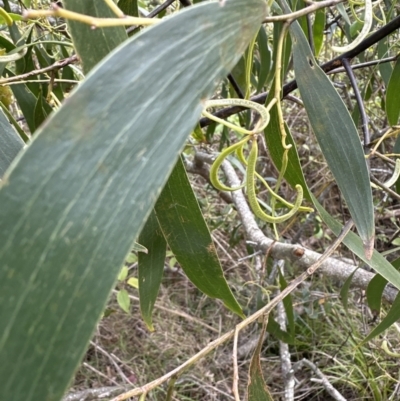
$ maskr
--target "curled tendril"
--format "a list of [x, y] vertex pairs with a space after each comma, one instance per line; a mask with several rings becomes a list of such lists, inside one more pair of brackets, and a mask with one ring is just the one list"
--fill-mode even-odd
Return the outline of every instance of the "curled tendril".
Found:
[[[264, 106], [249, 100], [241, 99], [218, 99], [214, 100], [209, 100], [205, 103], [205, 107], [202, 113], [204, 116], [214, 121], [224, 125], [243, 135], [249, 135], [263, 131], [269, 123], [270, 119], [269, 108], [264, 107]], [[215, 116], [208, 112], [207, 109], [213, 107], [217, 107], [219, 106], [240, 106], [252, 109], [258, 112], [261, 117], [261, 121], [257, 125], [255, 130], [248, 130]]]
[[274, 224], [281, 223], [287, 220], [296, 214], [300, 209], [303, 198], [303, 190], [301, 185], [296, 185], [297, 197], [292, 209], [287, 213], [283, 215], [279, 216], [272, 216], [265, 213], [261, 208], [256, 196], [255, 187], [255, 169], [257, 160], [258, 152], [258, 147], [256, 138], [253, 138], [252, 145], [248, 160], [248, 165], [246, 177], [246, 188], [250, 206], [254, 214], [262, 220]]
[[[263, 177], [255, 171], [255, 177], [257, 177], [266, 188], [269, 193], [276, 199], [282, 203], [286, 207], [291, 209], [295, 207], [295, 205], [287, 201], [274, 191]], [[241, 163], [247, 167], [248, 162], [247, 161], [244, 156], [243, 152], [244, 144], [237, 149], [236, 150], [236, 154]], [[298, 210], [300, 212], [312, 212], [315, 210], [309, 207], [301, 206], [300, 206]]]
[[[392, 177], [384, 183], [382, 184], [386, 187], [389, 188], [396, 183], [400, 175], [400, 158], [396, 159], [395, 168]], [[379, 187], [375, 184], [372, 182], [371, 181], [371, 186], [374, 188], [379, 189]]]
[[228, 187], [221, 183], [218, 178], [218, 171], [224, 160], [228, 156], [234, 152], [239, 148], [244, 146], [251, 137], [247, 136], [237, 143], [227, 148], [219, 154], [219, 155], [215, 160], [211, 167], [210, 172], [210, 180], [212, 184], [216, 189], [224, 191], [234, 191], [243, 188], [244, 184], [240, 186], [236, 187]]
[[353, 49], [361, 43], [366, 37], [370, 31], [372, 25], [373, 19], [373, 11], [372, 0], [365, 0], [365, 13], [364, 24], [362, 29], [360, 33], [354, 41], [348, 45], [342, 47], [332, 46], [332, 50], [336, 52], [341, 52], [341, 53], [349, 51]]

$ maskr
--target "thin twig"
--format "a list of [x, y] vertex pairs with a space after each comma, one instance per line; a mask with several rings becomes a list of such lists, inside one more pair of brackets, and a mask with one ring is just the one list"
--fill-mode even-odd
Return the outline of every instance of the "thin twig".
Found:
[[368, 127], [368, 119], [363, 102], [362, 96], [361, 96], [354, 73], [351, 67], [349, 59], [344, 58], [342, 61], [343, 66], [346, 71], [348, 76], [355, 95], [360, 114], [361, 118], [361, 128], [363, 133], [364, 143], [364, 149], [368, 146], [370, 142], [370, 135]]
[[[284, 401], [294, 401], [294, 388], [295, 384], [293, 371], [292, 369], [291, 358], [288, 344], [280, 340], [279, 341], [279, 345], [281, 364], [282, 373], [284, 384]], [[276, 318], [281, 330], [286, 331], [287, 327], [286, 322], [287, 318], [283, 302], [280, 302], [277, 306], [276, 312], [277, 314]], [[280, 268], [282, 276], [284, 273], [284, 260], [279, 260], [275, 262], [275, 264], [279, 270]]]
[[67, 394], [61, 401], [80, 401], [93, 400], [108, 399], [111, 397], [115, 396], [125, 390], [127, 388], [118, 386], [116, 387], [109, 387], [91, 388], [76, 392]]
[[306, 15], [314, 12], [321, 8], [325, 8], [334, 5], [344, 2], [346, 0], [323, 0], [325, 1], [315, 2], [309, 6], [295, 12], [288, 14], [283, 14], [278, 16], [274, 16], [268, 17], [263, 20], [263, 23], [268, 23], [282, 21], [291, 21]]
[[128, 384], [131, 384], [131, 382], [126, 376], [118, 364], [111, 355], [100, 346], [94, 342], [92, 341], [89, 343], [97, 350], [109, 359], [114, 366], [117, 371], [120, 375], [123, 381], [124, 381]]
[[239, 373], [237, 357], [238, 351], [238, 340], [239, 330], [236, 328], [235, 330], [233, 344], [233, 351], [232, 355], [233, 365], [233, 380], [232, 391], [234, 395], [235, 401], [240, 401], [240, 396], [238, 387], [239, 377]]
[[294, 366], [294, 370], [296, 371], [300, 370], [302, 366], [306, 366], [310, 368], [314, 373], [314, 374], [320, 378], [324, 387], [329, 394], [337, 401], [346, 401], [346, 397], [345, 399], [333, 386], [329, 381], [325, 375], [317, 368], [317, 366], [310, 361], [306, 359], [302, 359], [301, 361], [297, 362]]
[[95, 368], [88, 364], [89, 363], [83, 362], [83, 366], [92, 371], [98, 375], [102, 377], [111, 382], [117, 386], [119, 386], [119, 383], [118, 383], [113, 379], [109, 377]]
[[8, 84], [14, 82], [19, 82], [25, 80], [30, 77], [56, 70], [66, 67], [68, 65], [78, 62], [78, 58], [75, 54], [73, 56], [57, 61], [51, 65], [43, 68], [30, 71], [26, 73], [7, 78], [0, 79], [0, 84]]
[[400, 200], [400, 195], [388, 187], [386, 186], [373, 176], [371, 174], [370, 178], [371, 182], [372, 182], [388, 193], [394, 198], [398, 200]]
[[[170, 6], [175, 0], [166, 0], [166, 1], [154, 9], [148, 14], [147, 13], [146, 18], [153, 18]], [[139, 26], [140, 25], [134, 25], [126, 29], [127, 34], [128, 34], [136, 30]]]

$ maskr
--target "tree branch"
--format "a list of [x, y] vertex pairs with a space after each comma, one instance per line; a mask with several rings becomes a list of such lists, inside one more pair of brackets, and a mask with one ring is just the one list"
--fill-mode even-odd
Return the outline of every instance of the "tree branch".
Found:
[[[353, 49], [336, 57], [320, 66], [324, 72], [328, 73], [330, 71], [342, 66], [342, 59], [352, 59], [364, 51], [395, 31], [400, 27], [400, 16], [398, 16], [377, 31], [373, 33]], [[244, 110], [244, 108], [237, 106], [233, 107], [222, 109], [215, 113], [216, 116], [220, 118], [225, 118]], [[284, 98], [298, 87], [296, 80], [292, 80], [283, 86], [283, 98]], [[249, 99], [257, 103], [264, 104], [268, 96], [269, 92], [264, 92]], [[213, 122], [207, 118], [202, 118], [200, 121], [200, 126], [204, 127], [209, 125]]]
[[[257, 248], [261, 250], [265, 253], [269, 253], [274, 259], [282, 259], [292, 263], [302, 270], [306, 270], [316, 262], [322, 255], [296, 244], [287, 244], [274, 241], [265, 236], [261, 229], [258, 227], [253, 214], [250, 209], [242, 191], [239, 190], [232, 192], [232, 199], [240, 218], [247, 236], [247, 239], [257, 244]], [[319, 268], [320, 273], [342, 283], [353, 273], [357, 266], [353, 264], [334, 258], [328, 258]], [[370, 281], [376, 274], [361, 269], [357, 269], [353, 276], [351, 284], [355, 287], [362, 289], [366, 289]], [[230, 186], [240, 186], [240, 181], [233, 168], [229, 163], [225, 162], [222, 167]], [[398, 292], [393, 286], [387, 285], [383, 294], [383, 298], [388, 301], [393, 302]], [[213, 162], [213, 156], [205, 153], [196, 153], [196, 160], [209, 164]]]

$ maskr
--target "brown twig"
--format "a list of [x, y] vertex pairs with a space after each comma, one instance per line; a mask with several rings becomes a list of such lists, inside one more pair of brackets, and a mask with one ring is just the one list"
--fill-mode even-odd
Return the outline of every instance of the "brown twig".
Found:
[[57, 61], [51, 65], [43, 68], [30, 71], [26, 73], [11, 77], [5, 78], [0, 79], [0, 84], [8, 84], [13, 82], [17, 82], [25, 80], [30, 77], [49, 72], [63, 68], [68, 65], [78, 62], [79, 61], [78, 56], [74, 55], [67, 58]]

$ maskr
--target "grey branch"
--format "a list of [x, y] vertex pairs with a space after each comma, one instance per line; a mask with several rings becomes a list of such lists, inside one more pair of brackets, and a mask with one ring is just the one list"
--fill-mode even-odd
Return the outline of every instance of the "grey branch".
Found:
[[[270, 251], [270, 256], [277, 260], [282, 259], [292, 263], [303, 270], [307, 269], [321, 257], [321, 254], [305, 248], [296, 244], [288, 244], [274, 241], [266, 236], [258, 226], [242, 191], [240, 190], [232, 192], [232, 199], [243, 225], [248, 240], [257, 244], [257, 248], [266, 253]], [[356, 268], [354, 264], [334, 258], [328, 258], [319, 268], [318, 272], [342, 283], [353, 273]], [[362, 289], [366, 289], [368, 284], [375, 274], [361, 269], [357, 269], [353, 276], [351, 284], [355, 287]], [[230, 186], [240, 186], [240, 181], [231, 165], [225, 161], [222, 167]], [[393, 302], [398, 292], [393, 286], [387, 284], [382, 297], [389, 302]], [[214, 159], [212, 155], [200, 152], [195, 157], [197, 163], [203, 162], [210, 165]]]
[[302, 359], [301, 361], [297, 362], [294, 366], [294, 371], [298, 371], [299, 370], [304, 366], [305, 366], [309, 367], [320, 380], [321, 380], [322, 384], [326, 390], [335, 400], [340, 401], [346, 401], [346, 400], [333, 386], [329, 381], [327, 377], [317, 368], [317, 366], [310, 361], [306, 359]]
[[108, 399], [117, 395], [121, 394], [127, 388], [121, 387], [102, 387], [98, 388], [92, 388], [77, 392], [66, 395], [61, 401], [88, 401], [95, 400]]

